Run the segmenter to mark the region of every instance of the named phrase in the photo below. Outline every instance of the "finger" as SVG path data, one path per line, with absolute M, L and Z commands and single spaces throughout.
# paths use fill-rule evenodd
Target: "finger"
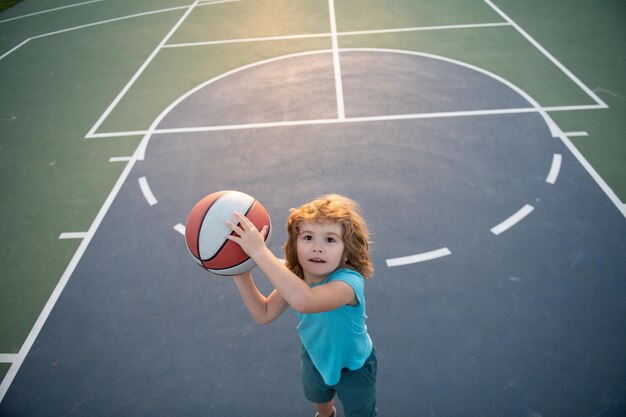
M 238 224 L 239 225 L 240 225 L 242 229 L 245 229 L 246 223 L 246 217 L 241 213 L 237 211 L 235 211 L 234 210 L 233 215 Z
M 243 234 L 244 230 L 229 220 L 227 220 L 226 223 L 229 228 L 239 236 L 240 236 Z
M 267 225 L 263 226 L 263 227 L 260 232 L 264 239 L 266 238 L 268 234 L 269 228 Z
M 241 225 L 244 230 L 257 230 L 256 227 L 246 216 L 239 212 L 235 212 L 236 217 L 238 218 Z

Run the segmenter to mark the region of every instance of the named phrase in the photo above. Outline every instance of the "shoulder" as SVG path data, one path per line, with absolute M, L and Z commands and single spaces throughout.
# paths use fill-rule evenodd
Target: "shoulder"
M 329 277 L 329 282 L 341 282 L 346 285 L 350 286 L 354 292 L 355 298 L 356 298 L 354 303 L 350 303 L 350 305 L 364 305 L 364 289 L 365 279 L 361 274 L 354 270 L 347 268 L 343 268 L 335 271 Z
M 340 268 L 332 273 L 328 278 L 328 282 L 337 281 L 343 281 L 349 284 L 354 287 L 362 288 L 364 284 L 364 278 L 361 274 L 354 270 L 347 268 Z

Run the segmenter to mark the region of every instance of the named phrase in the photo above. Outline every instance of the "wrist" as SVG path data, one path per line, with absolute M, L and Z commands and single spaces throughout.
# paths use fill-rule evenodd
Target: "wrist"
M 256 261 L 257 261 L 267 255 L 268 251 L 271 255 L 271 252 L 268 247 L 263 244 L 264 245 L 259 245 L 259 246 L 249 253 L 249 256 Z
M 250 271 L 245 273 L 237 275 L 233 275 L 232 277 L 236 285 L 242 284 L 245 284 L 249 282 L 253 281 Z

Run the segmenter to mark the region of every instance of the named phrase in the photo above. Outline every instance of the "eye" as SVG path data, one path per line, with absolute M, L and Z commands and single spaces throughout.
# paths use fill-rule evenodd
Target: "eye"
M 303 235 L 302 238 L 303 240 L 308 241 L 312 240 L 312 236 L 310 235 Z
M 332 237 L 327 237 L 326 240 L 327 243 L 335 243 L 336 241 L 336 239 Z

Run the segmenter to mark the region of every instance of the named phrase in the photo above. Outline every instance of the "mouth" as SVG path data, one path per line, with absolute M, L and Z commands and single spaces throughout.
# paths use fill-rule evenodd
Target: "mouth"
M 310 262 L 317 263 L 324 263 L 326 262 L 322 259 L 318 258 L 313 258 L 309 259 Z

